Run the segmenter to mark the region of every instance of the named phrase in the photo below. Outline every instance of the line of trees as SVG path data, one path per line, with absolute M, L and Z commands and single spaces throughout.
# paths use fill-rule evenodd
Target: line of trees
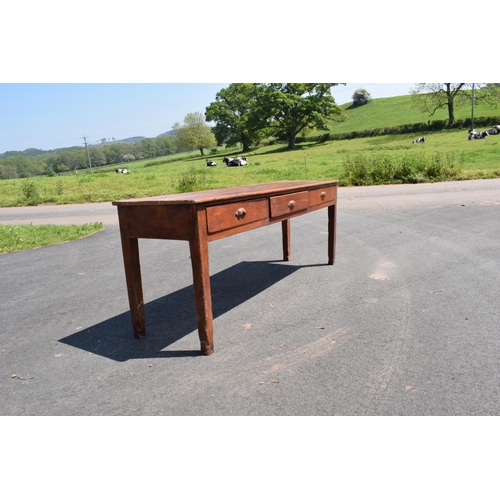
M 34 156 L 17 155 L 4 158 L 0 161 L 0 179 L 24 178 L 41 175 L 50 175 L 89 168 L 88 159 L 85 149 L 78 149 L 52 154 L 45 154 Z M 173 136 L 160 136 L 155 138 L 147 138 L 132 144 L 121 142 L 116 142 L 102 146 L 90 146 L 88 150 L 92 167 L 98 167 L 126 162 L 138 159 L 151 158 L 180 152 L 185 150 L 175 140 Z

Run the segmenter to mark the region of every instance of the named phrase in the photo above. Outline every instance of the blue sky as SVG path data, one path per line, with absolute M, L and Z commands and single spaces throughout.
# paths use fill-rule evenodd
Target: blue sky
M 33 83 L 0 83 L 0 153 L 13 150 L 20 151 L 29 148 L 48 150 L 84 144 L 83 136 L 87 137 L 87 143 L 98 143 L 103 138 L 123 139 L 134 136 L 154 137 L 171 129 L 175 122 L 182 123 L 186 114 L 192 112 L 204 113 L 207 106 L 214 101 L 218 91 L 230 84 L 227 83 Z M 332 93 L 338 105 L 351 101 L 353 92 L 359 88 L 364 88 L 375 98 L 406 95 L 413 84 L 350 83 L 345 86 L 333 87 Z
M 3 48 L 0 69 L 0 152 L 30 148 L 51 149 L 83 144 L 83 135 L 93 143 L 105 137 L 124 138 L 137 135 L 152 137 L 169 130 L 189 112 L 204 112 L 219 90 L 229 84 L 217 81 L 348 81 L 371 80 L 380 83 L 350 83 L 345 87 L 335 87 L 332 92 L 338 104 L 349 102 L 355 89 L 363 87 L 375 98 L 405 95 L 413 84 L 382 83 L 394 81 L 494 81 L 498 76 L 489 51 L 479 50 L 477 44 L 457 39 L 451 42 L 442 20 L 448 16 L 449 5 L 426 1 L 411 13 L 410 24 L 407 9 L 395 9 L 392 2 L 365 3 L 361 6 L 348 3 L 335 4 L 333 15 L 318 15 L 318 9 L 287 9 L 284 2 L 255 1 L 250 9 L 227 9 L 225 3 L 218 0 L 197 4 L 195 10 L 190 2 L 176 3 L 163 12 L 153 0 L 143 0 L 139 9 L 117 8 L 116 2 L 92 0 L 83 5 L 47 0 L 43 2 L 7 2 L 1 11 L 5 21 L 0 32 L 0 44 Z M 453 28 L 456 33 L 469 32 L 470 12 L 454 9 Z M 496 33 L 496 16 L 488 16 L 480 22 L 483 33 Z M 382 15 L 389 8 L 392 16 Z

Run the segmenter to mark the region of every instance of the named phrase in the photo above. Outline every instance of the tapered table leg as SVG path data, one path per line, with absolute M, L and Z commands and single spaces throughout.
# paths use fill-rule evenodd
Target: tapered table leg
M 291 257 L 290 233 L 290 218 L 282 221 L 282 231 L 283 253 L 283 261 L 290 261 Z
M 336 205 L 332 205 L 328 207 L 328 264 L 333 265 L 335 261 L 336 239 Z
M 203 210 L 197 212 L 197 222 L 193 237 L 189 241 L 192 265 L 196 315 L 198 330 L 202 354 L 209 355 L 214 352 L 213 327 L 213 319 L 210 282 L 209 267 L 208 241 L 206 231 L 206 212 Z
M 139 247 L 137 238 L 129 238 L 125 231 L 121 232 L 122 248 L 128 294 L 133 331 L 135 337 L 142 338 L 146 336 L 143 295 L 141 275 L 139 255 Z

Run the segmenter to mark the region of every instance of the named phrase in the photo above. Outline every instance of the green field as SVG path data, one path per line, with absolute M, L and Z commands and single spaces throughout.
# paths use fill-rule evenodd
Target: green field
M 415 134 L 386 135 L 324 142 L 299 142 L 295 150 L 287 151 L 284 144 L 269 144 L 256 147 L 246 154 L 248 166 L 227 168 L 222 162 L 222 157 L 241 155 L 241 151 L 220 148 L 217 154 L 202 157 L 197 153 L 174 155 L 132 162 L 125 165 L 131 174 L 117 174 L 114 170 L 120 166 L 107 167 L 52 177 L 40 177 L 25 179 L 0 180 L 0 206 L 11 206 L 100 202 L 189 191 L 283 180 L 314 179 L 340 179 L 343 186 L 353 181 L 346 177 L 346 164 L 355 158 L 374 164 L 384 162 L 393 165 L 417 163 L 424 166 L 443 161 L 452 161 L 456 167 L 452 176 L 436 178 L 432 180 L 487 178 L 500 177 L 500 136 L 491 136 L 482 140 L 468 141 L 467 130 L 454 129 L 435 132 L 422 133 L 427 137 L 426 143 L 412 144 Z M 411 106 L 410 96 L 375 99 L 364 106 L 352 109 L 347 105 L 343 106 L 349 118 L 343 123 L 332 123 L 330 133 L 338 133 L 415 123 L 427 122 L 430 118 Z M 492 106 L 477 106 L 476 116 L 498 116 L 500 110 Z M 468 118 L 471 111 L 466 105 L 456 109 L 456 118 Z M 218 161 L 218 167 L 206 167 L 206 158 Z M 429 179 L 416 175 L 411 182 L 422 182 Z M 443 113 L 431 119 L 445 119 L 447 114 Z M 398 182 L 393 180 L 375 182 Z

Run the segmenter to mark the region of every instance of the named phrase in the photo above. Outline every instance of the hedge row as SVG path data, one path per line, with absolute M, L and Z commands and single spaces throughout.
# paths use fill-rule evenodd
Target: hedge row
M 349 155 L 344 158 L 344 174 L 340 181 L 343 186 L 354 186 L 381 184 L 416 183 L 442 181 L 450 180 L 459 178 L 463 163 L 463 156 L 457 161 L 453 152 L 446 154 L 437 152 L 431 155 L 422 153 L 414 154 L 407 154 L 396 156 L 390 156 L 386 154 L 372 155 L 358 154 L 353 156 Z
M 448 126 L 448 120 L 438 120 L 388 127 L 379 128 L 335 134 L 327 133 L 313 137 L 297 137 L 296 142 L 309 142 L 313 141 L 320 142 L 361 138 L 364 137 L 370 137 L 386 135 L 415 134 L 432 131 L 438 131 L 448 129 L 470 129 L 471 125 L 471 118 L 457 119 L 452 126 Z M 496 124 L 500 124 L 500 116 L 491 116 L 489 117 L 479 117 L 474 119 L 474 127 L 485 127 L 489 128 Z

